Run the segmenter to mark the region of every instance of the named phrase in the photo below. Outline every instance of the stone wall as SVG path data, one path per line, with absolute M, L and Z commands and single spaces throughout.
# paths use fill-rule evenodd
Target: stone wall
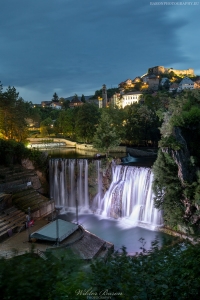
M 39 219 L 52 213 L 55 209 L 55 204 L 54 200 L 50 200 L 48 201 L 43 203 L 43 204 L 39 209 L 34 212 L 31 213 L 32 218 L 35 219 Z
M 148 69 L 148 74 L 153 74 L 157 75 L 167 73 L 173 72 L 177 75 L 194 76 L 195 76 L 194 71 L 195 70 L 191 68 L 182 70 L 178 70 L 170 68 L 166 68 L 162 66 L 156 66 Z
M 94 145 L 88 144 L 78 144 L 77 142 L 76 147 L 76 149 L 81 150 L 97 153 L 99 153 L 99 151 L 92 146 Z M 119 146 L 117 147 L 116 147 L 110 150 L 109 153 L 126 153 L 126 147 L 124 146 Z
M 29 177 L 31 183 L 33 188 L 43 194 L 48 194 L 49 192 L 49 185 L 45 174 L 38 170 L 36 170 L 34 166 L 32 161 L 28 159 L 23 159 L 21 162 L 22 166 L 26 169 L 30 170 L 34 170 L 35 172 L 35 176 L 33 176 Z
M 1 193 L 0 194 L 0 212 L 12 206 L 12 196 L 11 194 Z
M 65 143 L 67 147 L 68 146 L 74 147 L 76 146 L 76 142 L 73 142 L 69 140 L 61 138 L 28 138 L 27 140 L 31 143 L 42 143 L 46 140 L 49 140 L 56 143 Z

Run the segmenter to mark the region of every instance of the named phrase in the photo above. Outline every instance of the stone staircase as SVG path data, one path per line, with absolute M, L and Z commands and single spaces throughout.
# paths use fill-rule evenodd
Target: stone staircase
M 13 204 L 19 209 L 25 212 L 26 213 L 28 213 L 28 209 L 30 206 L 30 209 L 31 213 L 32 213 L 40 209 L 44 204 L 45 203 L 49 201 L 49 199 L 40 194 L 35 190 L 31 187 L 21 191 L 15 192 L 12 197 Z
M 39 181 L 37 177 L 37 175 L 34 170 L 28 170 L 24 168 L 21 166 L 16 166 L 13 168 L 6 167 L 0 166 L 0 192 L 14 192 L 19 190 L 24 189 L 28 186 L 33 184 L 33 181 L 37 186 L 37 181 Z M 38 186 L 40 187 L 40 185 L 38 182 Z
M 19 232 L 17 231 L 23 227 L 24 228 L 25 228 L 26 216 L 25 212 L 23 212 L 16 207 L 15 206 L 11 206 L 11 207 L 0 212 L 0 241 L 1 241 L 7 238 L 13 234 L 14 233 Z

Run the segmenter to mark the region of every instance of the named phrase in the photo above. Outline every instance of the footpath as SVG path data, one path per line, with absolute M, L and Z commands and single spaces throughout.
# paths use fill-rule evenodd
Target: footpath
M 48 246 L 48 245 L 37 243 L 33 243 L 29 242 L 29 234 L 30 234 L 44 226 L 48 223 L 48 219 L 46 217 L 45 219 L 37 220 L 35 221 L 34 226 L 21 232 L 15 234 L 4 241 L 0 243 L 0 257 L 3 257 L 8 258 L 13 256 L 16 254 L 20 255 L 31 251 L 31 250 L 34 245 L 34 250 L 35 252 L 40 251 L 45 251 Z

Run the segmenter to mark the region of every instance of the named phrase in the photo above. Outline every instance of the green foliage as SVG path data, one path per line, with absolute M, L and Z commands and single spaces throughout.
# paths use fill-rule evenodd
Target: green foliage
M 164 113 L 164 121 L 161 128 L 162 139 L 159 143 L 161 149 L 153 168 L 154 174 L 154 181 L 153 186 L 156 197 L 155 204 L 158 207 L 164 210 L 165 222 L 170 225 L 177 223 L 184 224 L 190 228 L 192 226 L 194 231 L 198 232 L 200 223 L 199 196 L 199 180 L 198 169 L 200 165 L 200 124 L 200 91 L 187 91 L 176 97 L 177 98 L 170 99 L 168 112 Z M 190 153 L 189 158 L 187 153 Z M 180 178 L 184 178 L 184 181 Z
M 51 135 L 49 134 L 53 133 L 53 122 L 51 118 L 49 117 L 47 118 L 40 123 L 41 135 L 44 136 Z
M 69 109 L 70 107 L 70 100 L 65 100 L 64 98 L 60 98 L 59 101 L 62 105 L 62 108 L 65 109 Z
M 194 188 L 195 186 L 195 191 L 194 198 L 195 202 L 199 207 L 200 203 L 200 172 L 198 169 L 197 174 L 197 183 L 196 181 Z
M 28 135 L 27 128 L 27 124 L 25 119 L 29 116 L 31 103 L 25 103 L 24 101 L 19 95 L 14 87 L 8 87 L 4 93 L 1 86 L 0 91 L 0 135 L 8 139 L 14 139 L 18 141 L 24 141 Z
M 91 142 L 94 136 L 98 122 L 100 114 L 99 112 L 99 108 L 95 105 L 87 103 L 86 103 L 80 107 L 77 113 L 75 121 L 75 129 L 76 135 L 79 140 L 79 141 L 86 142 Z
M 27 299 L 34 300 L 39 300 L 88 299 L 92 293 L 98 297 L 106 297 L 113 300 L 121 299 L 126 300 L 134 299 L 139 300 L 158 300 L 162 299 L 167 300 L 182 300 L 199 299 L 200 295 L 200 279 L 199 275 L 200 259 L 200 244 L 192 245 L 186 242 L 169 245 L 168 244 L 160 249 L 157 239 L 153 242 L 150 251 L 145 251 L 145 241 L 141 237 L 141 254 L 131 257 L 127 255 L 126 248 L 122 247 L 121 253 L 116 252 L 109 255 L 105 261 L 101 259 L 91 262 L 90 266 L 85 264 L 66 249 L 61 256 L 55 255 L 50 252 L 44 253 L 48 260 L 45 260 L 32 253 L 6 260 L 1 258 L 0 263 L 0 291 L 2 300 L 12 299 L 21 300 Z
M 144 94 L 142 98 L 144 102 L 144 103 L 147 107 L 155 112 L 160 111 L 165 112 L 167 110 L 169 103 L 169 94 L 165 92 L 157 92 L 157 94 L 156 95 L 148 94 Z
M 46 171 L 46 170 L 48 166 L 48 156 L 43 152 L 41 152 L 37 150 L 32 149 L 30 150 L 29 151 L 27 157 L 32 161 L 34 166 L 38 169 L 42 171 Z
M 105 291 L 118 294 L 118 296 L 111 297 L 111 299 L 123 299 L 127 300 L 132 299 L 146 299 L 158 300 L 163 299 L 167 300 L 176 299 L 198 299 L 200 292 L 199 265 L 198 258 L 200 258 L 200 247 L 187 244 L 178 244 L 172 247 L 166 247 L 160 250 L 158 248 L 158 242 L 154 241 L 152 244 L 152 248 L 150 251 L 146 252 L 144 248 L 144 240 L 141 238 L 143 253 L 136 257 L 128 257 L 125 248 L 122 248 L 122 252 L 120 255 L 116 252 L 114 255 L 110 256 L 105 263 L 101 261 L 94 262 L 91 266 L 92 272 L 90 280 L 92 284 L 93 291 L 100 293 L 100 291 Z
M 120 139 L 115 127 L 113 123 L 114 123 L 113 120 L 107 112 L 106 110 L 103 110 L 101 116 L 96 132 L 93 139 L 93 146 L 101 152 L 109 154 L 110 149 L 114 148 L 120 144 Z
M 84 104 L 86 102 L 85 97 L 82 93 L 81 100 Z
M 28 156 L 29 152 L 29 150 L 25 147 L 23 143 L 19 142 L 17 142 L 14 140 L 6 140 L 0 139 L 0 162 L 8 166 L 9 165 L 15 163 L 20 163 L 22 158 L 24 158 Z
M 165 153 L 159 149 L 157 159 L 153 166 L 154 179 L 153 184 L 153 189 L 155 196 L 154 203 L 156 208 L 163 210 L 163 216 L 165 224 L 173 227 L 178 224 L 183 224 L 184 206 L 181 200 L 182 200 L 182 188 L 181 183 L 177 175 L 178 169 L 176 164 L 168 153 Z
M 40 151 L 26 148 L 24 144 L 20 142 L 17 142 L 13 140 L 6 140 L 0 139 L 0 162 L 7 166 L 8 166 L 12 165 L 16 163 L 21 164 L 21 160 L 25 158 L 28 158 L 33 162 L 34 166 L 42 171 L 46 170 L 47 166 L 48 166 L 47 157 L 43 152 L 41 153 Z
M 157 142 L 159 138 L 158 123 L 158 118 L 155 113 L 155 112 L 148 108 L 148 106 L 141 104 L 140 104 L 135 103 L 131 105 L 126 107 L 127 113 L 127 118 L 125 126 L 126 132 L 126 139 L 130 141 L 134 144 L 143 144 L 147 145 L 149 140 L 153 143 Z
M 116 106 L 116 107 L 109 106 L 108 108 L 104 109 L 109 116 L 112 121 L 112 123 L 115 128 L 117 133 L 121 139 L 122 140 L 126 139 L 125 138 L 126 133 L 125 126 L 125 121 L 127 118 L 127 114 L 126 110 L 120 108 Z
M 59 102 L 59 98 L 56 92 L 53 94 L 53 96 L 52 101 L 55 102 Z
M 112 97 L 114 94 L 119 92 L 119 89 L 117 88 L 109 88 L 111 89 L 107 89 L 107 95 L 108 99 Z M 98 90 L 96 90 L 95 93 L 96 94 L 89 99 L 97 99 L 98 97 L 102 97 L 102 89 Z
M 168 137 L 163 137 L 161 141 L 159 143 L 159 147 L 166 148 L 170 148 L 176 151 L 181 149 L 181 144 L 176 140 L 174 136 L 166 136 Z
M 200 107 L 196 106 L 189 107 L 187 111 L 183 111 L 181 115 L 182 116 L 177 116 L 173 119 L 174 125 L 175 126 L 185 127 L 184 126 L 188 127 L 192 126 L 193 130 L 195 126 L 196 127 L 199 127 L 200 121 Z M 185 108 L 187 109 L 187 105 Z
M 82 282 L 82 274 L 81 270 L 79 271 L 81 265 L 80 261 L 70 260 L 63 257 L 58 259 L 50 253 L 46 253 L 47 260 L 42 259 L 33 253 L 27 253 L 26 255 L 18 256 L 8 260 L 0 259 L 0 278 L 1 276 L 0 291 L 2 300 L 12 299 L 21 300 L 30 299 L 37 300 L 59 300 L 68 298 L 69 299 L 80 299 L 75 292 L 78 288 L 83 289 Z
M 57 134 L 60 133 L 64 136 L 72 138 L 75 137 L 75 124 L 76 116 L 78 112 L 79 108 L 76 108 L 72 109 L 68 109 L 65 111 L 61 111 L 58 118 L 55 123 L 55 131 Z

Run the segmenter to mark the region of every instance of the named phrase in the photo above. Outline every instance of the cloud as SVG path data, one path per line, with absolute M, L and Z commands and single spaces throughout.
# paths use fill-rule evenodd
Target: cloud
M 125 0 L 103 0 L 99 1 L 85 0 L 33 0 L 9 0 L 1 3 L 0 20 L 0 46 L 0 79 L 4 85 L 13 85 L 21 90 L 22 97 L 28 101 L 37 97 L 37 103 L 50 97 L 54 91 L 59 90 L 59 96 L 67 97 L 74 93 L 81 94 L 93 94 L 96 89 L 100 89 L 104 82 L 108 87 L 115 86 L 123 80 L 144 74 L 149 67 L 156 65 L 190 67 L 196 63 L 197 51 L 193 58 L 191 48 L 185 41 L 185 37 L 190 41 L 190 45 L 198 45 L 197 39 L 190 33 L 193 25 L 199 28 L 197 14 L 192 18 L 194 10 L 167 6 L 150 6 L 149 1 L 143 0 L 139 1 Z M 190 18 L 185 16 L 186 11 Z M 194 68 L 200 68 L 197 64 Z

